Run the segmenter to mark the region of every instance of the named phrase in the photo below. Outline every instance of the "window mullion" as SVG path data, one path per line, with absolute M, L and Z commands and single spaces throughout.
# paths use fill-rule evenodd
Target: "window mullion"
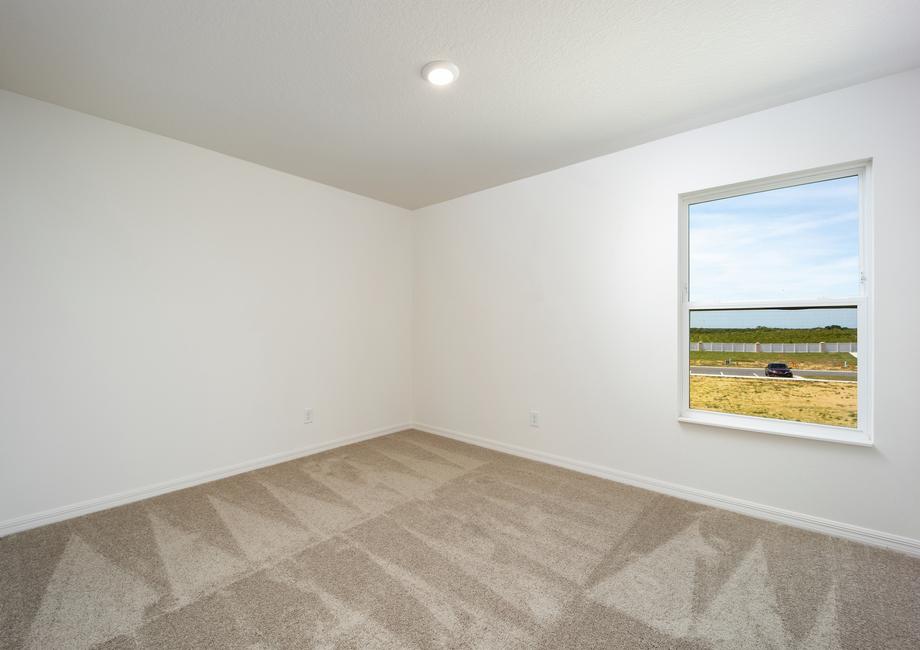
M 863 296 L 853 296 L 844 298 L 828 299 L 816 299 L 768 300 L 728 302 L 685 302 L 687 309 L 691 311 L 755 310 L 759 309 L 814 308 L 857 307 L 863 300 Z

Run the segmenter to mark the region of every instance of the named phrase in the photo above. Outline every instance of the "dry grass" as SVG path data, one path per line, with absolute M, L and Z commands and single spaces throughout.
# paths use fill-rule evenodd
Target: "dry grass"
M 753 379 L 701 376 L 690 376 L 690 406 L 696 409 L 849 427 L 855 428 L 857 421 L 857 383 L 837 383 L 833 382 Z

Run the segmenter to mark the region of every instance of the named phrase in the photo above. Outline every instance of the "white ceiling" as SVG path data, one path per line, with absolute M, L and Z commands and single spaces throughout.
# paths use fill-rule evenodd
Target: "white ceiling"
M 84 0 L 3 0 L 0 4 L 0 84 L 2 88 L 155 132 L 405 207 L 419 207 L 569 164 L 665 135 L 920 65 L 920 0 L 272 0 Z M 422 81 L 418 70 L 428 61 L 443 58 L 457 62 L 462 73 L 453 87 L 435 88 Z

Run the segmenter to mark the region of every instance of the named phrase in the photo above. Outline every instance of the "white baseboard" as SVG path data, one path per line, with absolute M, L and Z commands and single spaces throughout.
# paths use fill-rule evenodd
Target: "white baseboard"
M 873 546 L 887 548 L 914 556 L 920 556 L 920 540 L 883 532 L 723 495 L 647 477 L 530 449 L 423 423 L 415 423 L 412 428 L 422 431 L 564 468 L 706 505 L 731 511 L 765 520 L 825 534 Z
M 15 518 L 0 522 L 0 537 L 37 527 L 103 510 L 242 473 L 325 451 L 331 449 L 412 428 L 411 424 L 407 423 L 378 429 L 344 437 L 287 452 L 283 452 L 236 464 L 107 496 L 92 499 Z

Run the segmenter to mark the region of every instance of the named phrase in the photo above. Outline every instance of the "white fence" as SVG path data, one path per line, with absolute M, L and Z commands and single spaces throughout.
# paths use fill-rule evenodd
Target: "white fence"
M 806 343 L 739 343 L 701 342 L 690 341 L 690 351 L 735 352 L 791 353 L 822 352 L 834 352 L 857 353 L 857 342 Z

